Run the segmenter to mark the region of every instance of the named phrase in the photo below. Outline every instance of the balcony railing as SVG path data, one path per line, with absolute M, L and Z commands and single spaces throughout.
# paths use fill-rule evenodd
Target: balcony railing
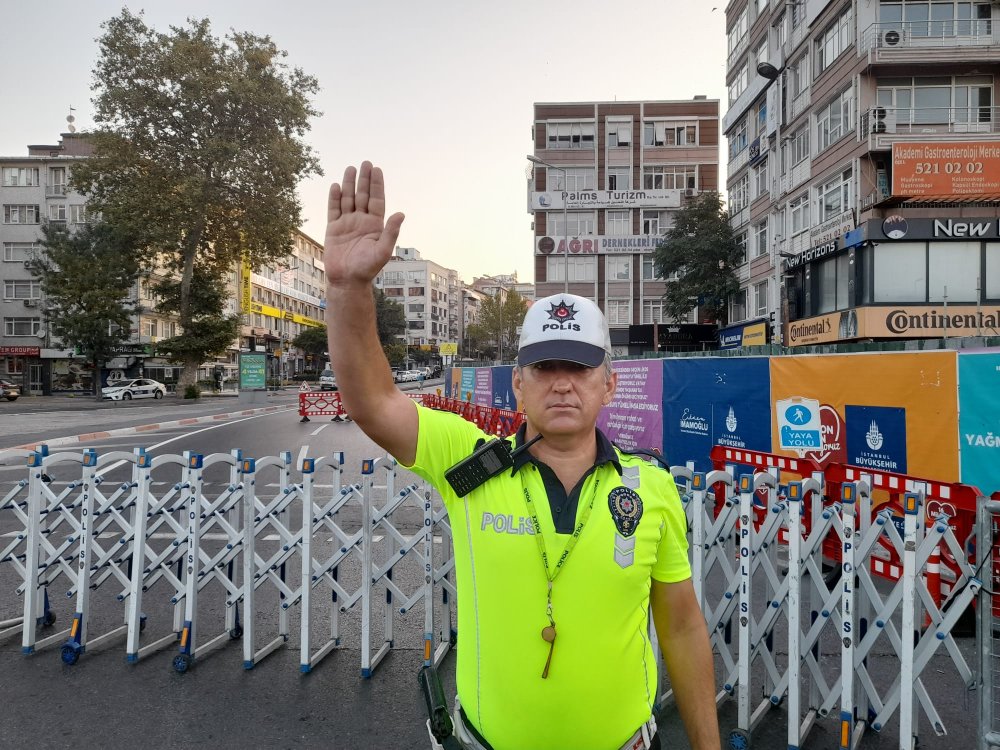
M 864 51 L 935 47 L 940 48 L 949 48 L 975 46 L 987 46 L 995 44 L 993 22 L 989 19 L 968 20 L 941 20 L 910 22 L 890 22 L 873 24 L 864 31 L 863 46 Z
M 972 134 L 980 133 L 984 134 L 1000 132 L 1000 107 L 982 106 L 972 107 L 946 107 L 900 108 L 876 107 L 861 113 L 860 124 L 862 134 L 869 135 L 895 134 L 908 135 L 921 135 L 945 133 Z

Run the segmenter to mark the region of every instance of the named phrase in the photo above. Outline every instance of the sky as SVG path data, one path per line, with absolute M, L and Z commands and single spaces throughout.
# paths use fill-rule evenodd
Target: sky
M 287 62 L 318 78 L 320 91 L 313 103 L 320 112 L 306 138 L 319 157 L 325 175 L 304 180 L 299 186 L 304 233 L 322 242 L 329 182 L 340 181 L 345 167 L 369 159 L 386 173 L 387 211 L 407 214 L 398 245 L 418 248 L 423 258 L 457 270 L 467 283 L 475 276 L 516 273 L 520 281 L 533 281 L 533 246 L 527 202 L 526 155 L 532 151 L 531 129 L 534 102 L 680 100 L 702 94 L 725 103 L 725 0 L 535 0 L 465 1 L 455 0 L 324 0 L 149 0 L 127 4 L 132 12 L 144 11 L 146 23 L 162 32 L 191 18 L 208 18 L 217 37 L 233 29 L 269 35 L 288 55 Z M 91 84 L 102 22 L 120 12 L 123 3 L 106 0 L 53 0 L 21 4 L 4 18 L 5 75 L 0 76 L 0 155 L 26 155 L 26 145 L 57 143 L 72 105 L 79 131 L 94 127 Z

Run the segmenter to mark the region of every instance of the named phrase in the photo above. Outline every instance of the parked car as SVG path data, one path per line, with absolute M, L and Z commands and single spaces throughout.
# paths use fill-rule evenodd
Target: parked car
M 0 379 L 0 398 L 4 398 L 9 401 L 16 401 L 21 394 L 21 388 L 9 380 L 4 379 Z
M 160 399 L 167 393 L 166 385 L 154 380 L 141 378 L 139 379 L 130 379 L 119 381 L 102 389 L 102 398 L 114 400 L 130 400 L 134 398 L 149 398 Z
M 335 376 L 331 369 L 326 369 L 321 372 L 319 380 L 320 388 L 322 390 L 337 390 L 337 386 Z

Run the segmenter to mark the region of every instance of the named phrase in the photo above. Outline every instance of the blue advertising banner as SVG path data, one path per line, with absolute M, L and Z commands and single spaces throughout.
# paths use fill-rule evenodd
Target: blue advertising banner
M 903 474 L 907 473 L 906 424 L 906 409 L 899 407 L 864 406 L 845 404 L 845 418 L 847 441 L 847 463 L 854 466 L 883 470 Z
M 496 408 L 516 410 L 516 400 L 512 386 L 512 374 L 513 368 L 509 366 L 492 367 L 492 406 Z
M 960 478 L 961 483 L 974 485 L 987 495 L 1000 491 L 1000 354 L 985 354 L 961 353 L 958 357 L 959 392 Z
M 462 401 L 471 401 L 475 390 L 476 378 L 476 368 L 461 368 L 460 392 L 454 396 Z
M 663 429 L 664 451 L 672 465 L 692 460 L 699 471 L 708 471 L 712 468 L 709 458 L 710 449 L 716 444 L 770 452 L 771 445 L 770 367 L 767 357 L 742 358 L 668 359 L 664 361 L 663 386 Z

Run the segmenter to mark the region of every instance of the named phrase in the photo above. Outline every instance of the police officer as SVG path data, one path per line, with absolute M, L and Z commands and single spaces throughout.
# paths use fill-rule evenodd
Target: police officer
M 510 439 L 514 464 L 460 496 L 443 476 L 488 437 L 472 424 L 455 415 L 419 407 L 396 388 L 378 341 L 371 284 L 393 252 L 404 216 L 398 213 L 386 218 L 382 172 L 368 163 L 346 169 L 342 184 L 331 185 L 325 246 L 328 328 L 339 344 L 329 348 L 344 405 L 367 436 L 438 488 L 450 516 L 454 537 L 460 640 L 457 665 L 456 737 L 464 747 L 503 750 L 617 750 L 660 747 L 651 711 L 656 698 L 656 665 L 648 635 L 648 619 L 651 612 L 689 741 L 695 750 L 720 748 L 710 643 L 690 578 L 683 511 L 670 473 L 619 452 L 595 426 L 600 409 L 613 399 L 617 383 L 605 318 L 591 301 L 567 293 L 536 301 L 525 317 L 513 381 L 514 391 L 527 416 L 522 430 Z

